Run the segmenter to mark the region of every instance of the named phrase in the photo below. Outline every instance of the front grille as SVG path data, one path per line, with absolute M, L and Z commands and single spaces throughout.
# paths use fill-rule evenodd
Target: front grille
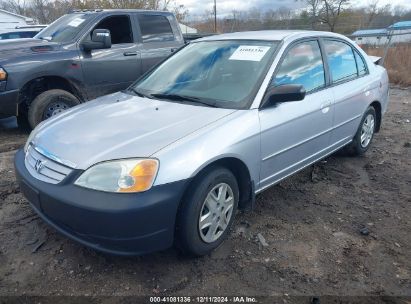
M 62 181 L 65 177 L 71 173 L 73 169 L 51 159 L 47 157 L 41 153 L 34 147 L 30 145 L 26 153 L 25 158 L 25 165 L 27 169 L 33 177 L 42 181 L 53 184 L 56 184 Z

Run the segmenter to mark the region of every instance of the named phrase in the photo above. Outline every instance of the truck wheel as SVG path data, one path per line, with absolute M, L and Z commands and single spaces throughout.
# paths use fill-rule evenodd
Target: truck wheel
M 17 119 L 18 128 L 23 131 L 26 132 L 30 132 L 31 128 L 29 125 L 28 121 L 27 116 L 22 113 L 19 113 L 19 114 L 16 119 Z
M 195 256 L 201 256 L 209 253 L 220 245 L 224 240 L 229 232 L 231 226 L 237 209 L 239 197 L 239 190 L 237 181 L 233 174 L 228 170 L 224 168 L 215 168 L 200 177 L 190 188 L 183 202 L 177 218 L 176 240 L 177 246 L 181 249 L 184 254 Z
M 39 95 L 34 99 L 29 108 L 28 113 L 28 120 L 31 128 L 33 128 L 42 121 L 47 119 L 53 116 L 58 114 L 67 109 L 80 104 L 80 102 L 75 96 L 68 92 L 63 90 L 57 89 L 53 89 L 44 92 Z
M 369 106 L 362 119 L 358 129 L 354 137 L 352 142 L 347 146 L 347 151 L 350 155 L 357 156 L 363 155 L 368 149 L 370 145 L 374 135 L 376 124 L 376 113 L 374 108 L 371 106 Z

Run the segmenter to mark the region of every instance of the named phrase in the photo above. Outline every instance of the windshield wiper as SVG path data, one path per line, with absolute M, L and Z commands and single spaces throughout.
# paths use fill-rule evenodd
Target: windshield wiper
M 178 101 L 187 101 L 195 103 L 197 103 L 205 105 L 209 107 L 213 107 L 217 108 L 216 103 L 208 102 L 200 98 L 176 94 L 169 94 L 157 93 L 155 94 L 151 94 L 150 96 L 155 98 L 162 99 L 166 99 Z
M 146 98 L 153 99 L 153 97 L 151 95 L 145 94 L 141 92 L 134 88 L 130 88 L 129 91 L 131 91 L 137 95 L 137 96 Z

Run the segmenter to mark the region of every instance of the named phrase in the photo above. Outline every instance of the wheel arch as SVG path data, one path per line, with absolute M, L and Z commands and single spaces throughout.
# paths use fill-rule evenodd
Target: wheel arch
M 377 119 L 375 131 L 377 133 L 380 131 L 382 119 L 382 106 L 380 102 L 376 100 L 371 103 L 370 106 L 374 108 L 376 113 L 376 121 Z
M 54 75 L 44 75 L 42 76 L 38 76 L 26 82 L 22 87 L 20 91 L 19 99 L 19 103 L 24 107 L 28 107 L 35 98 L 42 93 L 49 90 L 54 89 L 61 89 L 66 91 L 72 94 L 78 98 L 82 102 L 86 100 L 86 96 L 82 89 L 78 85 L 66 78 L 60 76 Z
M 220 158 L 212 160 L 202 166 L 195 171 L 192 176 L 190 182 L 187 186 L 184 195 L 189 191 L 190 187 L 194 183 L 206 173 L 216 167 L 222 167 L 227 169 L 231 171 L 237 180 L 240 192 L 239 195 L 239 209 L 243 210 L 247 210 L 252 209 L 255 199 L 255 189 L 254 182 L 251 177 L 249 169 L 244 161 L 243 161 L 237 157 L 231 156 L 225 156 Z

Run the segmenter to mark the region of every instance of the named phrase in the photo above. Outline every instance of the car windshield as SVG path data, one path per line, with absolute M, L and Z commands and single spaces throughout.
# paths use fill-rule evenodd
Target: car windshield
M 68 14 L 61 17 L 47 27 L 37 34 L 34 38 L 46 40 L 56 42 L 65 42 L 72 41 L 88 22 L 92 18 L 92 14 L 80 13 L 71 13 L 73 14 Z
M 163 99 L 178 102 L 185 102 L 224 108 L 240 109 L 248 107 L 254 98 L 269 67 L 274 53 L 279 43 L 274 41 L 228 40 L 224 41 L 205 41 L 192 43 L 165 61 L 131 87 L 135 93 L 158 99 Z

